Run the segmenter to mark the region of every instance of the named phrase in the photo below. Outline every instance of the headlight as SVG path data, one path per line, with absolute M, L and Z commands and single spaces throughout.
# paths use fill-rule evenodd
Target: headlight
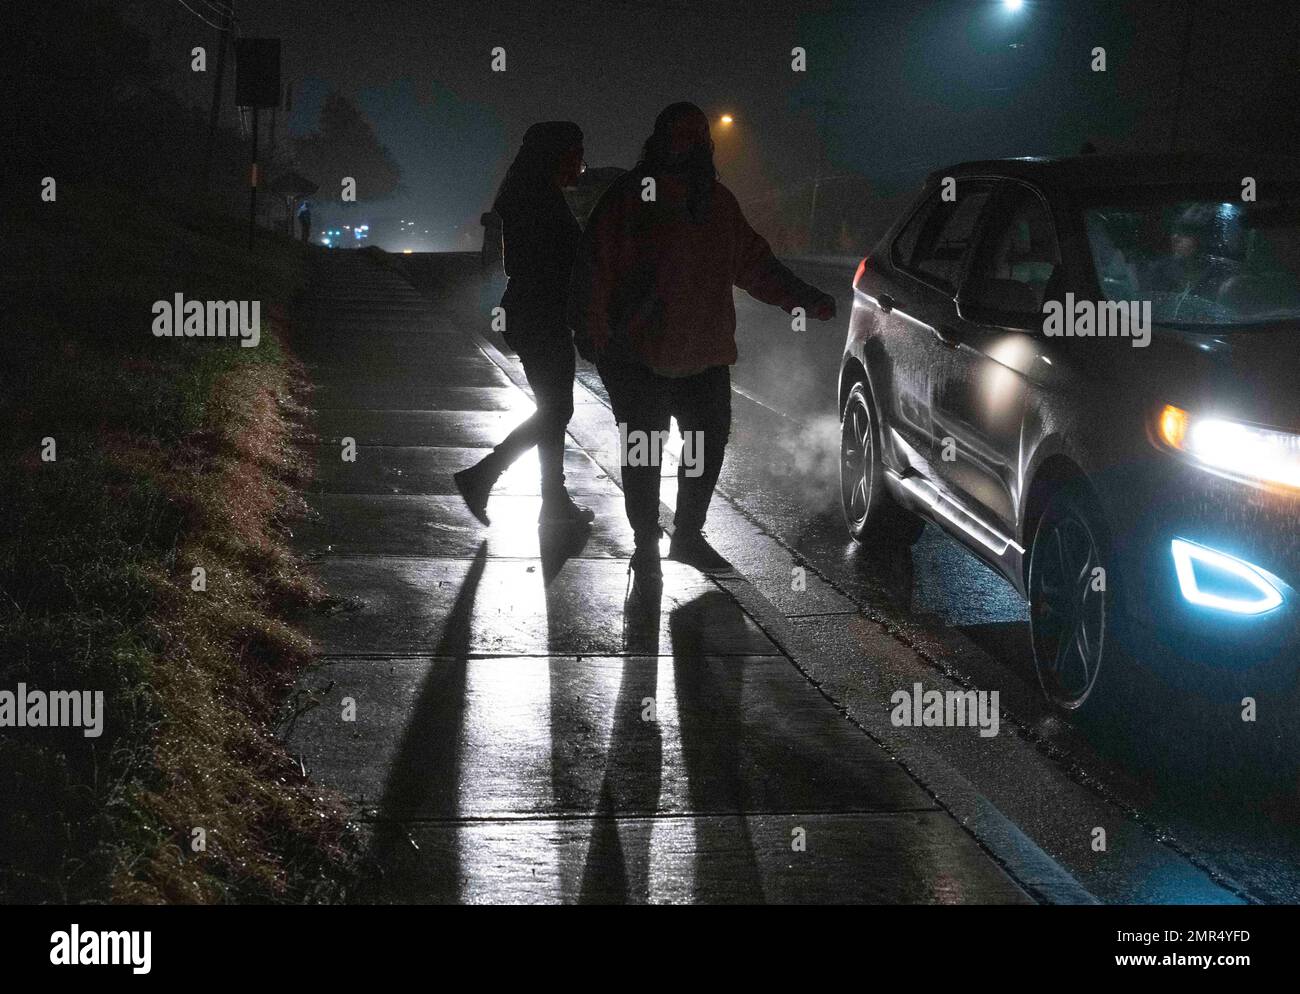
M 1167 405 L 1162 409 L 1157 426 L 1158 437 L 1167 445 L 1181 452 L 1203 467 L 1243 480 L 1300 489 L 1300 435 L 1257 427 L 1234 421 L 1210 417 L 1197 417 L 1178 407 Z

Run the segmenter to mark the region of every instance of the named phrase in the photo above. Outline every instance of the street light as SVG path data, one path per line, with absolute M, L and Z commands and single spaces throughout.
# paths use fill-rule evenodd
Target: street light
M 1024 0 L 1003 0 L 1003 7 L 1009 12 L 1014 13 L 1020 11 L 1024 5 Z
M 724 126 L 729 126 L 733 123 L 734 119 L 731 114 L 723 114 L 720 119 L 720 123 Z

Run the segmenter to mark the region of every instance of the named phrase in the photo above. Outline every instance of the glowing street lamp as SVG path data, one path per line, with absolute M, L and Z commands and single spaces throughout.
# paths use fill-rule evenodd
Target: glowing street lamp
M 1015 13 L 1020 11 L 1024 5 L 1024 0 L 1003 0 L 1003 6 L 1008 12 Z
M 734 121 L 732 114 L 723 114 L 720 119 L 720 123 L 724 126 L 730 126 Z

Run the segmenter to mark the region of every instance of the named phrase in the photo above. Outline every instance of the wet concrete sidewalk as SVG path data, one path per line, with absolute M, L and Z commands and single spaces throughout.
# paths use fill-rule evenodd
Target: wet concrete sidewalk
M 723 586 L 668 561 L 659 604 L 626 602 L 631 537 L 615 482 L 572 439 L 566 457 L 570 490 L 599 514 L 591 532 L 538 532 L 537 458 L 528 454 L 502 479 L 488 507 L 493 525 L 483 528 L 459 501 L 449 476 L 480 457 L 533 409 L 529 399 L 448 312 L 431 308 L 403 279 L 353 251 L 318 255 L 307 323 L 296 346 L 316 385 L 319 472 L 297 542 L 341 606 L 309 624 L 322 658 L 299 687 L 314 703 L 284 733 L 311 776 L 349 798 L 369 852 L 356 900 L 415 902 L 1026 902 L 1028 896 L 898 763 L 818 692 Z M 609 414 L 583 393 L 577 417 L 589 424 Z M 355 462 L 343 459 L 346 439 L 355 441 Z

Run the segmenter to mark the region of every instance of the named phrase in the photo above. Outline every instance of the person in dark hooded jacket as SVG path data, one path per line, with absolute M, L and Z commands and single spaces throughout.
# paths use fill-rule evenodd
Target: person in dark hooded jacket
M 542 506 L 538 522 L 545 524 L 587 524 L 595 518 L 591 510 L 573 502 L 565 488 L 564 455 L 566 425 L 572 416 L 575 363 L 573 340 L 565 319 L 567 290 L 580 231 L 561 190 L 576 183 L 583 170 L 583 134 L 576 124 L 562 120 L 532 124 L 498 192 L 493 209 L 501 219 L 504 267 L 509 280 L 500 305 L 505 313 L 504 336 L 508 345 L 518 352 L 538 410 L 504 439 L 482 461 L 454 475 L 456 486 L 473 513 L 486 524 L 489 493 L 502 472 L 530 447 L 537 446 L 541 471 Z
M 695 104 L 677 102 L 659 114 L 638 166 L 611 185 L 593 211 L 578 251 L 569 298 L 569 319 L 580 354 L 596 362 L 626 444 L 667 430 L 674 417 L 697 465 L 681 463 L 670 557 L 707 572 L 724 572 L 731 567 L 706 541 L 702 531 L 723 460 L 731 419 L 729 368 L 737 359 L 733 286 L 739 286 L 757 299 L 793 311 L 797 306 L 821 321 L 835 314 L 835 299 L 799 279 L 775 258 L 767 242 L 749 226 L 733 194 L 717 180 L 708 120 Z M 623 453 L 622 474 L 626 511 L 637 541 L 631 565 L 639 580 L 657 581 L 661 571 L 658 547 L 659 467 Z

